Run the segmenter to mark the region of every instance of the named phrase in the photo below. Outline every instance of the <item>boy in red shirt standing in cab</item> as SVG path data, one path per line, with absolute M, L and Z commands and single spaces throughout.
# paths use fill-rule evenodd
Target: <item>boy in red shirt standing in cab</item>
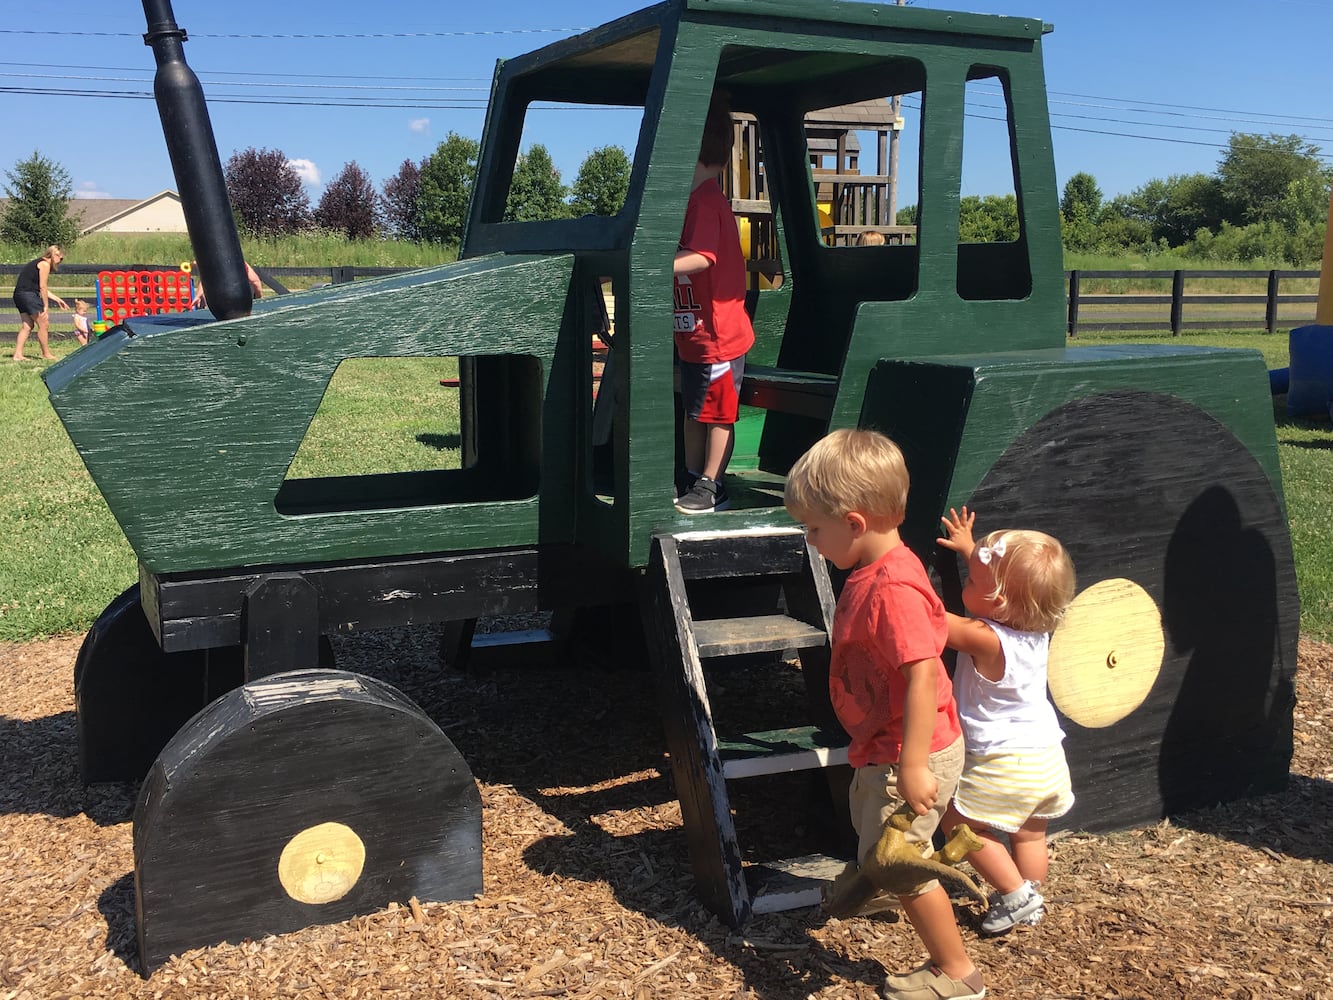
M 721 477 L 731 456 L 746 352 L 754 342 L 753 326 L 745 309 L 746 267 L 735 219 L 719 182 L 719 175 L 731 162 L 733 127 L 727 106 L 716 94 L 709 106 L 679 247 L 674 260 L 674 337 L 680 360 L 680 382 L 684 416 L 685 480 L 677 482 L 676 509 L 687 515 L 724 510 L 731 504 Z

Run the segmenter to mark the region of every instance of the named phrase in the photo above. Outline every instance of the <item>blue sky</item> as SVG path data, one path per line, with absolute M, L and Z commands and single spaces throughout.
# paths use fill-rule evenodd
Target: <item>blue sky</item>
M 430 0 L 375 4 L 345 0 L 229 0 L 225 3 L 175 0 L 176 21 L 190 33 L 185 56 L 204 84 L 221 157 L 249 146 L 282 150 L 306 180 L 313 202 L 346 162 L 355 160 L 380 187 L 404 159 L 421 160 L 451 131 L 479 137 L 489 81 L 497 58 L 510 57 L 647 5 L 633 0 L 492 0 L 488 3 Z M 1303 135 L 1333 161 L 1333 109 L 1327 101 L 1333 49 L 1333 0 L 1121 0 L 1115 4 L 1065 0 L 914 0 L 913 6 L 1029 16 L 1056 25 L 1043 42 L 1059 183 L 1080 170 L 1093 174 L 1106 197 L 1129 192 L 1152 178 L 1215 169 L 1230 131 Z M 0 37 L 9 58 L 0 68 L 0 170 L 38 151 L 67 168 L 78 195 L 138 199 L 175 186 L 153 101 L 100 95 L 151 93 L 152 51 L 141 42 L 145 26 L 141 3 L 130 0 L 62 0 L 57 4 L 8 3 Z M 545 143 L 569 183 L 590 148 L 615 142 L 631 150 L 638 117 L 618 111 L 549 111 L 534 122 L 533 140 Z M 965 163 L 964 194 L 983 194 L 1010 189 L 983 155 Z

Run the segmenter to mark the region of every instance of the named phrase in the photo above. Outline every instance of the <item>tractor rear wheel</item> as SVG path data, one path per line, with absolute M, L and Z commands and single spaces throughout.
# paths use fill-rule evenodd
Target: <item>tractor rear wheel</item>
M 1291 754 L 1299 606 L 1289 531 L 1282 501 L 1260 464 L 1228 429 L 1199 408 L 1164 394 L 1117 390 L 1075 400 L 1052 411 L 1012 442 L 967 503 L 978 512 L 978 533 L 1001 527 L 1031 527 L 1058 536 L 1073 557 L 1080 591 L 1062 626 L 1053 635 L 1049 677 L 1053 700 L 1061 714 L 1077 803 L 1060 825 L 1091 830 L 1122 828 L 1223 801 L 1278 790 L 1285 785 Z

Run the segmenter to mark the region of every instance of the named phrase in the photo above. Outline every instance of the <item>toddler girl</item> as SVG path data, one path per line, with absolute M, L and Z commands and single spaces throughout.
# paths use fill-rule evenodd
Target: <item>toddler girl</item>
M 89 303 L 82 299 L 76 299 L 74 304 L 73 323 L 77 340 L 81 346 L 86 345 L 91 338 L 92 333 L 89 318 Z
M 973 538 L 974 513 L 965 508 L 941 519 L 947 536 L 936 541 L 967 559 L 968 577 L 961 596 L 969 618 L 948 614 L 948 646 L 959 651 L 953 681 L 966 748 L 964 768 L 954 798 L 940 825 L 946 833 L 965 820 L 986 844 L 967 859 L 997 891 L 980 925 L 984 933 L 999 934 L 1020 923 L 1037 923 L 1045 913 L 1039 888 L 1048 868 L 1045 833 L 1049 820 L 1066 814 L 1074 802 L 1058 717 L 1046 696 L 1049 638 L 1075 593 L 1075 575 L 1071 559 L 1056 538 L 1033 530 L 992 531 L 977 544 Z

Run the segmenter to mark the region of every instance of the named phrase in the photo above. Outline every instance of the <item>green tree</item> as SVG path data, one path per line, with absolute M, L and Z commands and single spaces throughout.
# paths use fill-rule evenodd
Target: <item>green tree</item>
M 79 226 L 69 213 L 69 202 L 72 192 L 70 176 L 63 166 L 34 151 L 31 157 L 16 163 L 14 169 L 6 172 L 8 183 L 4 186 L 9 202 L 0 221 L 0 238 L 6 242 L 41 248 L 54 244 L 68 248 L 78 239 Z
M 1293 182 L 1308 180 L 1327 183 L 1329 172 L 1319 158 L 1319 148 L 1297 135 L 1260 135 L 1236 133 L 1230 137 L 1227 151 L 1223 156 L 1217 171 L 1228 220 L 1239 226 L 1276 219 Z
M 1103 196 L 1092 174 L 1080 172 L 1071 176 L 1064 186 L 1060 209 L 1063 216 L 1068 220 L 1078 207 L 1083 210 L 1083 216 L 1094 223 L 1101 208 Z
M 418 203 L 420 234 L 423 241 L 460 245 L 476 173 L 479 145 L 477 141 L 451 132 L 420 168 Z
M 504 217 L 504 221 L 539 221 L 569 217 L 569 207 L 565 201 L 567 190 L 546 148 L 540 144 L 533 144 L 526 153 L 518 158 L 511 182 Z
M 1017 240 L 1019 232 L 1016 197 L 1013 193 L 1005 195 L 967 196 L 960 200 L 959 235 L 960 242 L 973 243 L 1011 242 Z
M 614 216 L 621 210 L 628 191 L 631 169 L 631 161 L 623 148 L 613 145 L 594 149 L 582 163 L 572 188 L 571 209 L 574 215 Z
M 1220 182 L 1216 177 L 1195 173 L 1150 180 L 1126 196 L 1118 196 L 1105 206 L 1104 213 L 1145 224 L 1148 228 L 1153 242 L 1164 241 L 1168 246 L 1177 247 L 1188 243 L 1200 228 L 1216 231 L 1224 220 L 1223 201 Z

